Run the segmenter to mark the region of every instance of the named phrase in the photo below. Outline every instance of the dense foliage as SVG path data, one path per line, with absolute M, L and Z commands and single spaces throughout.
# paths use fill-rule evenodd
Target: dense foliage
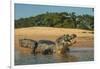
M 37 26 L 41 27 L 39 26 L 48 27 L 55 27 L 70 28 L 78 28 L 92 30 L 94 29 L 94 16 L 90 15 L 76 15 L 74 12 L 70 13 L 65 12 L 59 13 L 52 13 L 46 12 L 46 13 L 31 17 L 23 18 L 22 18 L 15 20 L 15 28 L 31 27 Z

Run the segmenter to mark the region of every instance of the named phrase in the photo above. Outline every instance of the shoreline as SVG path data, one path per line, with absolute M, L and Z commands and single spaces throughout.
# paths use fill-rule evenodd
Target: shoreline
M 19 46 L 19 39 L 28 38 L 28 39 L 39 40 L 43 39 L 44 40 L 49 40 L 54 41 L 60 36 L 64 34 L 73 34 L 73 33 L 77 35 L 77 39 L 76 40 L 77 42 L 73 45 L 68 48 L 81 48 L 79 49 L 84 48 L 82 49 L 94 48 L 94 35 L 95 34 L 89 33 L 94 31 L 92 31 L 77 29 L 65 29 L 67 28 L 63 29 L 65 28 L 60 28 L 59 30 L 59 28 L 45 27 L 29 27 L 31 28 L 27 28 L 15 29 L 15 37 L 14 35 L 15 39 L 15 48 L 22 52 L 23 53 L 28 53 L 32 51 L 32 49 L 22 48 Z

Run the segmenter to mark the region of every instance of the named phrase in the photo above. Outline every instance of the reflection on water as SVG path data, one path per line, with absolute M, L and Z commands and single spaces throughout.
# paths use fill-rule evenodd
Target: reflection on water
M 68 62 L 72 62 L 83 61 L 93 61 L 94 59 L 94 50 L 91 48 L 83 48 L 85 49 L 81 48 L 71 48 L 71 51 L 65 55 L 35 55 L 35 56 L 32 54 L 22 54 L 17 50 L 15 50 L 15 65 L 25 65 L 34 64 L 38 64 L 53 63 Z

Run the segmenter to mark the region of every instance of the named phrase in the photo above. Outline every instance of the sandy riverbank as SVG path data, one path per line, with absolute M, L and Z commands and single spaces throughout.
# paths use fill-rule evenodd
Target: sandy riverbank
M 78 36 L 77 39 L 77 43 L 72 46 L 72 47 L 79 48 L 93 48 L 94 44 L 94 36 L 92 32 L 94 31 L 83 30 L 81 29 L 74 29 L 66 28 L 68 29 L 63 28 L 59 28 L 45 27 L 28 27 L 30 28 L 25 28 L 15 29 L 15 48 L 25 53 L 27 52 L 27 53 L 31 51 L 31 49 L 23 48 L 22 49 L 19 45 L 19 39 L 26 38 L 30 39 L 37 40 L 45 39 L 54 41 L 60 36 L 64 34 L 76 34 Z

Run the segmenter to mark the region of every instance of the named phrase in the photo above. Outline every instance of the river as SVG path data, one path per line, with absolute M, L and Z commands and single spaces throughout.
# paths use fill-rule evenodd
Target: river
M 15 65 L 27 65 L 40 64 L 55 63 L 70 62 L 74 62 L 89 61 L 93 61 L 94 59 L 94 49 L 92 48 L 71 48 L 69 53 L 66 53 L 66 55 L 35 55 L 35 56 L 32 54 L 28 54 L 24 55 L 20 54 L 20 51 L 16 50 L 15 51 L 15 59 L 14 62 L 15 60 Z

